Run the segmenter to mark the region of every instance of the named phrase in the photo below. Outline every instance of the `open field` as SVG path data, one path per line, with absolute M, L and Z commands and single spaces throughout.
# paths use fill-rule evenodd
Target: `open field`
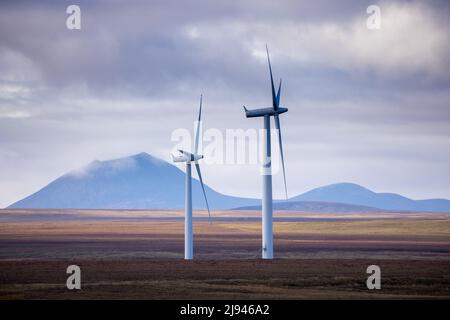
M 234 298 L 245 299 L 286 298 L 290 299 L 319 298 L 329 299 L 358 298 L 450 298 L 450 214 L 354 214 L 278 213 L 279 219 L 274 225 L 276 261 L 259 261 L 261 240 L 258 212 L 239 212 L 231 211 L 213 212 L 212 224 L 202 218 L 194 221 L 194 246 L 196 262 L 183 262 L 183 230 L 182 211 L 162 211 L 0 210 L 0 299 L 78 298 L 101 299 L 105 298 L 172 299 Z M 70 264 L 78 264 L 82 269 L 82 291 L 76 292 L 65 289 L 66 267 Z M 365 285 L 366 269 L 369 264 L 379 265 L 382 270 L 382 291 L 368 291 Z M 50 215 L 61 215 L 53 220 Z M 205 211 L 199 214 L 205 218 Z
M 15 261 L 4 261 L 0 263 L 1 277 L 0 298 L 5 299 L 179 299 L 402 299 L 409 298 L 432 299 L 450 299 L 450 274 L 448 261 L 435 261 L 413 260 L 406 263 L 402 260 L 393 260 L 281 259 L 273 261 L 247 260 L 201 260 L 192 262 L 165 260 L 91 260 L 69 261 L 28 261 L 19 263 Z M 82 270 L 82 291 L 70 291 L 65 288 L 67 264 L 77 262 Z M 382 269 L 382 290 L 368 291 L 365 284 L 367 266 L 376 262 Z

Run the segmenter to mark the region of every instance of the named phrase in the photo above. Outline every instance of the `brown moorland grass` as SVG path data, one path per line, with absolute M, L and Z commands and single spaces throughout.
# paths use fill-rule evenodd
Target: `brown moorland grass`
M 416 215 L 403 215 L 397 220 L 393 214 L 382 220 L 373 220 L 373 216 L 355 213 L 359 220 L 349 220 L 349 215 L 337 215 L 337 220 L 281 222 L 274 222 L 275 248 L 276 261 L 259 261 L 261 241 L 260 221 L 194 221 L 194 243 L 196 262 L 183 262 L 183 222 L 158 220 L 123 220 L 124 213 L 160 217 L 163 212 L 109 211 L 80 211 L 67 212 L 89 216 L 89 220 L 70 219 L 66 221 L 53 221 L 47 217 L 43 220 L 0 223 L 0 299 L 255 299 L 379 299 L 402 299 L 406 298 L 435 299 L 450 299 L 450 219 L 444 215 L 427 215 L 425 220 Z M 68 291 L 65 287 L 66 274 L 64 269 L 70 264 L 78 264 L 82 269 L 82 290 L 78 292 Z M 365 285 L 366 269 L 369 264 L 378 264 L 382 270 L 382 291 L 368 291 Z M 18 215 L 31 215 L 34 210 L 25 210 Z M 330 214 L 308 215 L 328 219 Z M 175 211 L 169 214 L 180 216 L 183 212 Z M 0 212 L 0 217 L 15 214 Z M 91 219 L 98 213 L 102 220 Z M 67 214 L 63 211 L 56 210 L 54 214 Z M 222 212 L 224 216 L 235 212 Z M 47 213 L 39 209 L 38 214 Z
M 1 284 L 0 299 L 424 299 L 450 299 L 450 263 L 446 261 L 433 262 L 421 260 L 402 261 L 394 260 L 378 260 L 292 259 L 281 259 L 272 261 L 250 260 L 231 260 L 217 261 L 205 260 L 188 262 L 180 260 L 143 260 L 95 261 L 89 260 L 77 261 L 82 270 L 82 291 L 70 291 L 65 288 L 66 275 L 65 268 L 74 261 L 28 261 L 20 263 L 16 261 L 0 261 Z M 369 291 L 365 284 L 367 266 L 374 263 L 380 265 L 382 272 L 382 290 Z

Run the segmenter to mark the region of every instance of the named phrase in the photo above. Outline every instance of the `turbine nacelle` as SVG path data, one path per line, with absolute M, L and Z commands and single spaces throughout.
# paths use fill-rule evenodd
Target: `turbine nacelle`
M 174 156 L 172 153 L 172 158 L 174 162 L 185 162 L 189 163 L 192 162 L 196 162 L 199 160 L 204 158 L 204 156 L 203 155 L 193 154 L 189 152 L 183 150 L 179 150 L 177 151 L 181 154 L 178 156 Z
M 278 115 L 284 113 L 288 111 L 288 108 L 283 107 L 279 107 L 276 109 L 272 108 L 274 107 L 261 108 L 250 110 L 249 110 L 244 106 L 243 106 L 247 118 L 255 117 L 272 116 Z

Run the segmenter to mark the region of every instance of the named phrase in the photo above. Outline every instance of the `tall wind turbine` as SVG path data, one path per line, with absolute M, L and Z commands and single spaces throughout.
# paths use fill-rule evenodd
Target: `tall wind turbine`
M 198 154 L 200 127 L 202 104 L 202 96 L 201 94 L 199 112 L 195 136 L 195 140 L 192 153 L 182 150 L 178 150 L 180 154 L 179 156 L 172 156 L 174 162 L 186 162 L 186 176 L 185 199 L 185 260 L 193 260 L 193 237 L 192 214 L 192 183 L 191 164 L 194 163 L 202 188 L 208 212 L 209 218 L 211 218 L 210 213 L 209 206 L 206 194 L 198 161 L 205 156 Z
M 287 190 L 282 142 L 279 115 L 288 111 L 288 109 L 280 106 L 281 78 L 280 80 L 277 94 L 275 94 L 275 90 L 269 54 L 268 49 L 266 44 L 266 49 L 270 75 L 272 95 L 272 107 L 249 110 L 244 106 L 245 113 L 247 118 L 258 117 L 264 117 L 264 133 L 265 137 L 263 147 L 263 152 L 262 175 L 263 180 L 262 205 L 262 259 L 273 259 L 273 209 L 272 186 L 271 151 L 270 122 L 270 117 L 273 116 L 275 121 L 275 127 L 278 133 L 278 139 L 281 156 L 284 183 L 286 200 L 288 199 Z

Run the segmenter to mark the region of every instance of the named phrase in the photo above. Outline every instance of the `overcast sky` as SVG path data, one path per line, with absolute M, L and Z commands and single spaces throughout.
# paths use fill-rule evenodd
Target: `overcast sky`
M 262 119 L 245 119 L 241 105 L 252 107 L 269 106 L 271 99 L 265 52 L 266 42 L 270 49 L 274 76 L 283 78 L 281 103 L 290 110 L 281 116 L 289 193 L 290 197 L 325 184 L 340 182 L 356 182 L 378 192 L 396 192 L 414 198 L 450 198 L 450 6 L 448 1 L 255 1 L 164 1 L 3 1 L 0 5 L 0 207 L 4 207 L 36 191 L 64 173 L 83 166 L 96 159 L 105 160 L 145 152 L 169 161 L 174 142 L 170 140 L 172 132 L 180 127 L 192 130 L 200 93 L 204 94 L 204 129 L 261 128 Z M 260 195 L 260 179 L 258 166 L 204 165 L 204 181 L 219 192 L 236 195 L 256 197 Z M 81 30 L 66 29 L 66 7 L 75 3 L 81 7 Z M 366 9 L 371 3 L 381 7 L 381 30 L 368 30 Z M 278 173 L 274 178 L 274 196 L 283 196 L 282 178 Z

